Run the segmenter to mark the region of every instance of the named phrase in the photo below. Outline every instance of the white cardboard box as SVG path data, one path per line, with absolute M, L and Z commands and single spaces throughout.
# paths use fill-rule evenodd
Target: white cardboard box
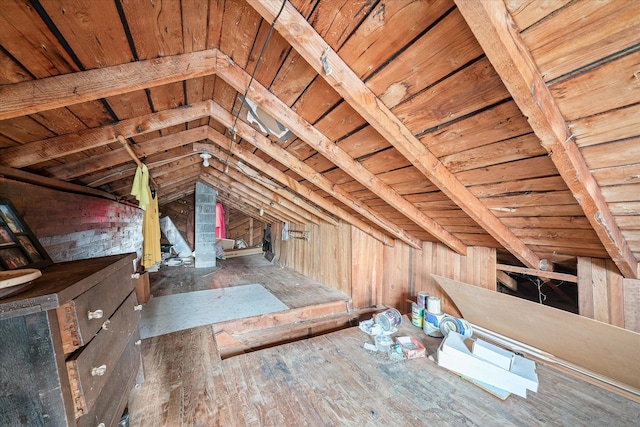
M 473 342 L 472 349 L 473 354 L 503 369 L 510 370 L 512 365 L 515 354 L 507 350 L 482 340 L 478 339 Z
M 455 332 L 450 332 L 441 344 L 438 350 L 438 364 L 463 376 L 482 382 L 525 398 L 527 390 L 537 392 L 538 384 L 538 379 L 535 369 L 535 362 L 518 355 L 514 355 L 510 370 L 503 369 L 473 354 L 466 344 L 463 336 Z

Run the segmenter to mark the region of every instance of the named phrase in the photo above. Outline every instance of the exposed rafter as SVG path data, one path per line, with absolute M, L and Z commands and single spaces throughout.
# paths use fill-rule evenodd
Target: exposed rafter
M 601 193 L 600 188 L 588 168 L 572 137 L 563 116 L 555 102 L 503 2 L 499 1 L 480 1 L 456 0 L 459 9 L 510 93 L 550 156 L 562 177 L 582 208 L 586 216 L 611 258 L 625 277 L 638 278 L 638 263 L 616 223 L 607 203 Z
M 51 77 L 43 79 L 22 82 L 10 85 L 0 85 L 0 120 L 11 118 L 107 97 L 213 74 L 215 73 L 215 52 L 206 50 L 179 55 L 162 57 L 148 60 Z
M 509 251 L 527 266 L 537 268 L 541 265 L 539 257 L 512 232 L 441 163 L 438 158 L 425 147 L 411 132 L 358 77 L 342 60 L 297 10 L 288 2 L 275 23 L 275 28 L 309 64 L 374 128 L 442 191 Z M 279 10 L 280 4 L 266 0 L 247 0 L 267 21 L 272 22 Z M 322 55 L 332 71 L 329 75 L 323 71 L 323 66 L 320 59 Z M 442 242 L 451 246 L 449 239 L 438 234 L 434 233 Z M 219 61 L 218 68 L 219 73 L 225 68 L 224 62 Z M 280 120 L 275 108 L 270 108 L 270 112 Z
M 316 208 L 302 201 L 296 200 L 296 196 L 273 181 L 255 171 L 256 177 L 249 174 L 244 174 L 223 149 L 211 144 L 198 144 L 199 149 L 205 146 L 205 150 L 221 161 L 226 161 L 227 168 L 218 166 L 214 160 L 209 162 L 218 170 L 244 185 L 255 189 L 270 197 L 276 202 L 278 197 L 283 198 L 282 203 L 286 205 L 289 209 L 294 211 L 303 210 L 309 214 L 333 225 L 337 225 L 337 221 L 333 218 L 325 214 Z M 212 128 L 211 132 L 216 132 Z M 198 150 L 195 146 L 193 150 Z
M 258 82 L 254 81 L 251 86 L 250 98 L 270 114 L 294 132 L 297 136 L 339 167 L 353 178 L 426 231 L 460 254 L 466 254 L 466 245 L 400 195 L 399 193 L 355 160 L 347 153 L 331 141 L 323 134 L 296 113 Z M 223 53 L 219 52 L 220 58 L 218 62 L 218 76 L 240 92 L 245 91 L 250 79 L 248 74 Z
M 240 201 L 249 205 L 256 209 L 261 210 L 268 215 L 274 218 L 278 221 L 285 222 L 298 222 L 300 221 L 291 218 L 269 204 L 254 199 L 236 191 L 232 193 L 228 185 L 214 178 L 215 177 L 208 173 L 204 173 L 200 175 L 200 180 L 210 185 L 218 191 L 226 191 L 229 197 L 233 197 L 235 200 Z M 304 223 L 304 220 L 299 222 Z
M 239 144 L 234 144 L 228 145 L 228 139 L 215 130 L 210 128 L 208 139 L 214 143 L 225 149 L 230 149 L 233 155 L 267 174 L 289 188 L 297 194 L 358 228 L 380 241 L 386 244 L 392 243 L 392 239 L 358 218 L 336 205 L 325 199 L 307 187 L 268 163 L 252 153 L 244 149 Z M 194 143 L 194 151 L 207 150 L 210 144 Z
M 339 186 L 335 185 L 321 174 L 285 150 L 273 144 L 270 140 L 242 121 L 237 121 L 236 130 L 239 136 L 266 153 L 279 162 L 286 165 L 298 174 L 381 227 L 391 234 L 415 248 L 421 248 L 420 240 L 386 219 L 380 217 L 371 209 L 361 202 L 354 198 L 346 191 Z M 217 103 L 211 101 L 211 114 L 213 118 L 228 127 L 232 127 L 234 123 L 234 116 Z
M 265 183 L 251 179 L 236 170 L 232 166 L 226 169 L 224 165 L 216 161 L 211 161 L 211 165 L 202 174 L 208 173 L 223 183 L 228 184 L 230 189 L 238 189 L 246 194 L 252 194 L 254 199 L 268 204 L 281 210 L 289 216 L 297 218 L 300 223 L 312 222 L 319 226 L 320 222 L 318 217 L 301 208 L 274 191 L 273 187 L 269 188 Z
M 209 116 L 208 101 L 198 103 L 170 110 L 166 110 L 118 122 L 114 124 L 33 142 L 17 146 L 0 149 L 0 164 L 13 167 L 20 168 L 85 150 L 102 146 L 117 141 L 117 135 L 122 135 L 126 138 L 164 129 L 168 127 Z
M 61 180 L 66 180 L 100 171 L 130 161 L 130 157 L 124 148 L 111 151 L 108 156 L 94 156 L 56 166 L 46 169 L 46 173 Z M 206 139 L 209 127 L 207 126 L 201 126 L 199 127 L 145 141 L 135 145 L 134 150 L 139 157 L 145 157 L 165 150 L 169 150 L 178 147 L 198 141 Z

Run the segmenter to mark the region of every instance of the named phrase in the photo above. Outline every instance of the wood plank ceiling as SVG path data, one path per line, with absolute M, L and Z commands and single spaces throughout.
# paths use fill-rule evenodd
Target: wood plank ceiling
M 512 0 L 499 1 L 445 0 L 296 0 L 284 3 L 274 0 L 145 1 L 129 0 L 74 1 L 48 0 L 7 0 L 0 10 L 0 170 L 7 177 L 54 178 L 128 199 L 136 164 L 117 138 L 121 134 L 139 159 L 148 165 L 162 205 L 191 194 L 198 179 L 218 189 L 221 201 L 252 216 L 297 223 L 347 221 L 390 246 L 397 238 L 418 249 L 424 241 L 440 241 L 463 255 L 468 246 L 497 247 L 503 259 L 516 259 L 525 266 L 539 268 L 542 260 L 575 266 L 576 256 L 611 258 L 625 277 L 637 277 L 640 239 L 640 2 Z M 245 97 L 294 133 L 283 142 L 247 123 Z M 210 167 L 204 167 L 199 153 L 211 153 Z

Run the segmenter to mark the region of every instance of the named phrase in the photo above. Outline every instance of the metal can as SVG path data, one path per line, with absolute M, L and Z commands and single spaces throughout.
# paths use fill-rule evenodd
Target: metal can
M 389 309 L 377 314 L 374 318 L 375 323 L 380 325 L 384 331 L 388 331 L 392 329 L 400 324 L 402 319 L 401 314 L 398 310 L 394 308 Z

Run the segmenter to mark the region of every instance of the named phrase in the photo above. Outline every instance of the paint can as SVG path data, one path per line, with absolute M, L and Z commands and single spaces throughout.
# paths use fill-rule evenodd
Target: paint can
M 424 308 L 415 303 L 412 303 L 412 324 L 418 328 L 422 328 L 423 324 Z
M 425 309 L 424 313 L 423 330 L 427 335 L 434 337 L 444 337 L 440 329 L 440 324 L 446 315 L 442 313 L 431 313 Z
M 441 302 L 440 298 L 434 296 L 430 296 L 427 298 L 427 302 L 426 311 L 427 311 L 431 313 L 440 313 L 442 312 L 441 307 Z
M 401 314 L 396 308 L 391 308 L 378 314 L 374 317 L 374 321 L 381 326 L 384 331 L 388 331 L 394 328 L 400 324 L 402 319 Z
M 418 294 L 417 301 L 417 305 L 421 308 L 426 308 L 427 299 L 429 296 L 427 292 L 423 291 L 419 291 Z
M 462 335 L 464 338 L 468 338 L 472 336 L 473 332 L 472 328 L 469 322 L 463 319 L 458 318 L 451 316 L 445 316 L 440 323 L 440 330 L 445 338 L 452 330 Z

